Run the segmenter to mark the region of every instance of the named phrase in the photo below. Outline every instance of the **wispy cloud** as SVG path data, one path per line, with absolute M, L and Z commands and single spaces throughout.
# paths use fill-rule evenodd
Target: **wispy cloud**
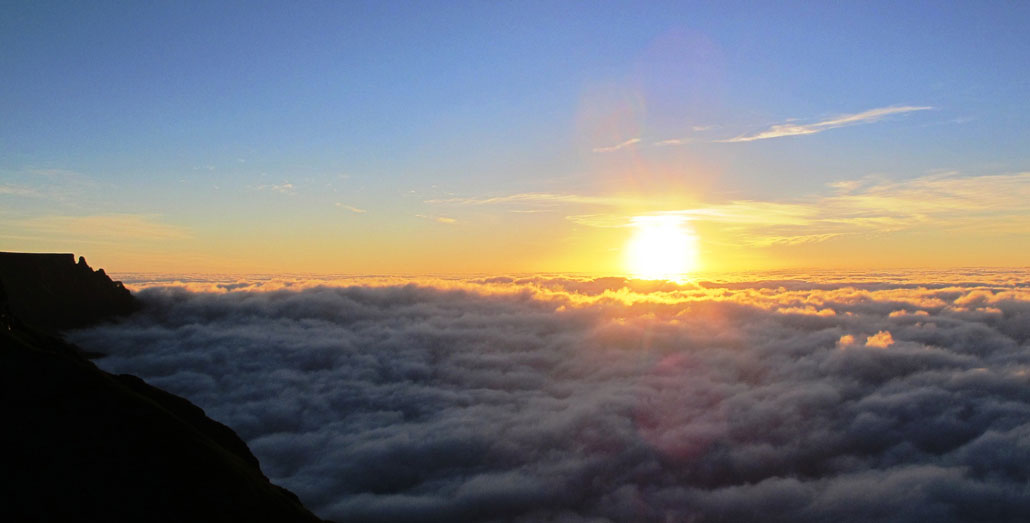
M 656 147 L 678 146 L 694 143 L 734 143 L 754 141 L 773 138 L 814 134 L 828 130 L 853 125 L 872 123 L 889 116 L 919 111 L 932 110 L 932 106 L 890 106 L 871 109 L 858 113 L 841 115 L 828 119 L 811 123 L 797 123 L 793 120 L 773 125 L 767 129 L 756 133 L 740 135 L 732 138 L 714 140 L 706 139 L 702 140 L 692 137 L 683 137 L 660 140 L 641 145 Z M 611 146 L 594 148 L 592 152 L 599 153 L 613 152 L 640 143 L 641 138 L 633 138 Z M 691 130 L 697 134 L 714 128 L 716 126 L 692 126 Z
M 0 195 L 25 196 L 37 196 L 40 194 L 34 189 L 23 186 L 11 184 L 0 184 Z
M 934 109 L 929 106 L 894 106 L 872 109 L 855 114 L 843 115 L 823 121 L 807 124 L 784 123 L 774 125 L 768 129 L 755 134 L 743 135 L 728 139 L 718 141 L 727 143 L 746 142 L 781 137 L 814 134 L 831 129 L 858 124 L 875 122 L 889 115 L 899 114 Z
M 699 140 L 693 137 L 679 137 L 681 138 L 666 139 L 651 143 L 650 145 L 655 147 L 676 146 L 707 141 L 705 140 Z M 690 128 L 695 133 L 701 133 L 717 127 L 712 125 L 695 125 Z
M 668 146 L 683 145 L 695 142 L 694 140 L 689 138 L 679 138 L 677 139 L 669 139 L 656 142 L 651 145 L 660 147 L 664 146 Z
M 159 216 L 147 214 L 125 214 L 113 213 L 109 214 L 82 216 L 43 216 L 13 221 L 5 225 L 11 233 L 31 236 L 40 239 L 52 239 L 75 242 L 107 242 L 187 239 L 191 237 L 190 232 L 182 227 L 161 223 Z
M 898 181 L 876 178 L 844 181 L 831 184 L 829 194 L 814 195 L 791 202 L 740 200 L 676 210 L 655 210 L 653 214 L 676 214 L 695 222 L 714 224 L 739 243 L 758 246 L 816 243 L 844 235 L 894 232 L 928 227 L 940 231 L 971 231 L 1002 234 L 1030 234 L 1030 210 L 1024 202 L 1030 201 L 1030 172 L 970 177 L 950 173 L 929 175 L 909 180 Z M 611 213 L 567 215 L 568 220 L 581 225 L 597 227 L 627 227 L 631 216 Z
M 51 168 L 30 168 L 25 171 L 31 175 L 37 177 L 53 179 L 64 181 L 75 180 L 79 180 L 87 178 L 84 174 L 74 170 L 69 169 Z
M 694 222 L 711 224 L 723 231 L 723 237 L 744 245 L 760 246 L 817 243 L 845 235 L 886 233 L 923 228 L 941 231 L 971 231 L 986 234 L 1030 234 L 1030 211 L 1025 202 L 1030 201 L 1030 172 L 979 176 L 963 176 L 954 172 L 944 172 L 898 181 L 877 177 L 838 181 L 828 184 L 825 191 L 786 201 L 738 200 L 704 203 L 679 209 L 652 198 L 549 193 L 522 193 L 492 197 L 427 200 L 428 204 L 463 206 L 493 206 L 509 212 L 537 212 L 544 211 L 564 213 L 567 220 L 580 225 L 602 228 L 618 228 L 631 226 L 626 209 L 633 209 L 635 213 L 678 215 Z
M 335 202 L 335 206 L 349 211 L 353 213 L 362 214 L 368 212 L 364 209 L 359 208 L 340 202 Z
M 288 182 L 284 182 L 283 184 L 277 184 L 261 185 L 256 187 L 257 190 L 262 191 L 267 190 L 277 192 L 283 194 L 295 194 L 295 187 L 292 183 Z
M 553 206 L 565 204 L 610 205 L 620 205 L 638 202 L 624 198 L 604 196 L 592 196 L 572 194 L 552 193 L 521 193 L 499 196 L 474 198 L 455 198 L 426 200 L 425 203 L 432 204 L 465 205 L 487 205 L 524 204 L 538 206 Z
M 0 183 L 0 196 L 5 195 L 46 199 L 62 203 L 82 200 L 98 190 L 98 185 L 87 176 L 76 171 L 66 169 L 38 168 L 29 167 L 17 170 L 8 170 L 0 169 L 0 178 L 6 183 Z
M 571 215 L 564 217 L 568 220 L 579 225 L 600 228 L 618 228 L 631 227 L 632 225 L 628 216 L 612 214 L 599 213 L 595 214 L 587 214 Z
M 632 138 L 623 142 L 610 146 L 594 148 L 592 152 L 599 153 L 604 153 L 617 151 L 638 143 L 642 140 L 639 138 Z
M 796 203 L 802 219 L 796 224 L 775 224 L 765 229 L 766 241 L 778 235 L 784 244 L 794 237 L 823 234 L 849 234 L 869 232 L 889 232 L 928 227 L 937 230 L 978 230 L 984 233 L 1005 232 L 1030 233 L 1030 211 L 1024 202 L 1030 201 L 1030 172 L 1024 173 L 968 177 L 951 174 L 933 175 L 901 181 L 871 178 L 833 186 L 836 193 Z M 755 232 L 763 232 L 759 227 Z
M 451 225 L 457 223 L 458 220 L 450 217 L 442 216 L 432 216 L 420 214 L 414 215 L 419 218 L 443 224 Z
M 738 227 L 780 225 L 802 226 L 809 224 L 817 214 L 817 209 L 803 204 L 753 201 L 745 200 L 719 204 L 706 205 L 688 209 L 672 210 L 659 210 L 649 213 L 655 215 L 670 215 L 681 216 L 691 221 L 722 223 Z M 609 213 L 596 213 L 565 216 L 567 220 L 582 225 L 604 228 L 632 227 L 631 216 Z

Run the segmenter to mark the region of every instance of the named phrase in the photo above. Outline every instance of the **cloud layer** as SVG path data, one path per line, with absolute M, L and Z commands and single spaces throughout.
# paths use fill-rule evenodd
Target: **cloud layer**
M 74 342 L 111 354 L 97 363 L 110 371 L 136 373 L 153 384 L 189 398 L 242 435 L 272 479 L 296 492 L 319 516 L 346 521 L 1018 521 L 1030 513 L 1030 280 L 1022 273 L 972 273 L 944 277 L 872 275 L 671 284 L 617 279 L 505 278 L 398 285 L 309 286 L 260 291 L 267 282 L 209 285 L 217 293 L 161 286 L 140 291 L 146 310 L 124 323 L 75 333 Z

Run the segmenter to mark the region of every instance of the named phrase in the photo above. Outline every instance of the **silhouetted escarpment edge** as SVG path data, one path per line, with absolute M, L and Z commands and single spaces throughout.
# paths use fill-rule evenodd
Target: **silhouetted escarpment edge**
M 112 281 L 102 268 L 94 271 L 81 256 L 76 264 L 73 254 L 45 254 L 0 252 L 0 281 L 7 294 L 11 310 L 16 317 L 33 328 L 53 333 L 64 330 L 83 327 L 137 311 L 140 305 L 128 290 L 119 282 Z
M 233 430 L 207 417 L 203 410 L 184 399 L 151 386 L 134 376 L 108 374 L 83 357 L 78 348 L 19 319 L 15 301 L 5 290 L 6 278 L 0 285 L 0 415 L 5 429 L 0 430 L 0 447 L 4 455 L 0 465 L 0 521 L 241 521 L 314 522 L 321 521 L 301 505 L 296 495 L 271 483 L 261 472 L 257 459 Z M 81 318 L 70 318 L 74 324 L 84 325 L 107 318 L 88 313 Z M 51 295 L 62 295 L 62 288 L 50 287 Z

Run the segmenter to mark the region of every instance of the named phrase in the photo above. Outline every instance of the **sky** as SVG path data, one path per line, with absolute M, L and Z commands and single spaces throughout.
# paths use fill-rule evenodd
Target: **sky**
M 632 259 L 668 252 L 632 250 L 658 221 L 689 245 L 682 268 L 694 271 L 1030 265 L 1030 38 L 1030 4 L 1017 2 L 644 2 L 217 2 L 40 2 L 0 3 L 0 251 L 72 251 L 113 272 L 304 272 L 361 274 L 569 272 L 632 274 Z

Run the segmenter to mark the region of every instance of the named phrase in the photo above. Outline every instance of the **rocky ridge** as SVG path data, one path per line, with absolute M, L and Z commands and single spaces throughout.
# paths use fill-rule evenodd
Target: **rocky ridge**
M 107 374 L 85 358 L 78 348 L 51 334 L 57 330 L 88 325 L 130 312 L 139 306 L 128 291 L 101 271 L 92 271 L 81 257 L 77 265 L 71 255 L 14 255 L 0 252 L 0 411 L 5 429 L 0 432 L 0 447 L 6 456 L 0 462 L 0 521 L 320 521 L 290 492 L 269 482 L 245 443 L 230 428 L 207 417 L 200 408 L 179 397 L 150 386 L 135 376 Z

